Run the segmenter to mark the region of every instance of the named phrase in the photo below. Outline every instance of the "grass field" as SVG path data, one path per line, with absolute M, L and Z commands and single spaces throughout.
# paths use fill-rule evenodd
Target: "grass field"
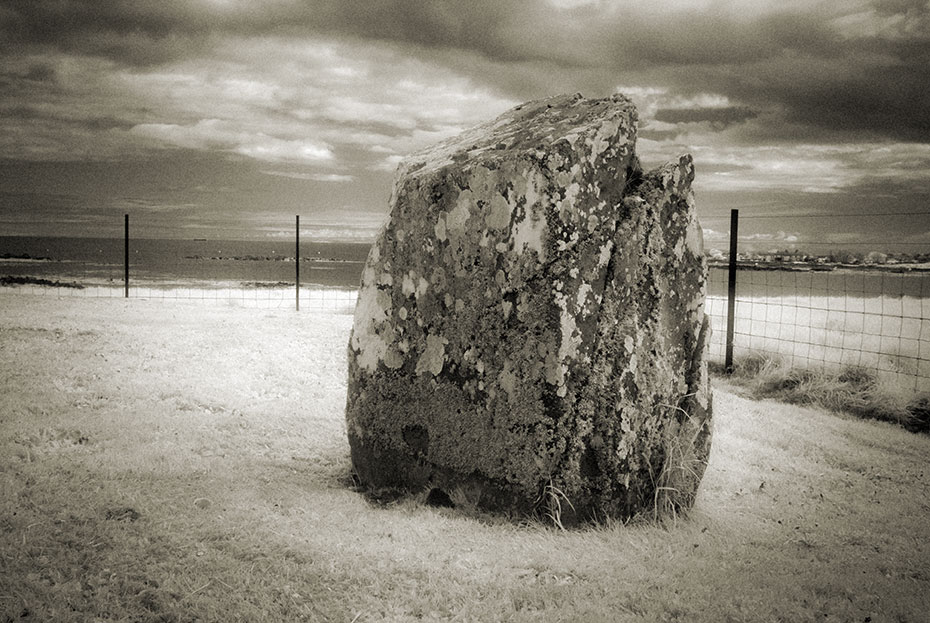
M 158 301 L 50 297 L 0 292 L 0 621 L 633 621 L 925 621 L 930 603 L 930 439 L 891 424 L 837 416 L 821 410 L 748 400 L 722 382 L 716 383 L 714 447 L 692 515 L 666 524 L 606 525 L 563 532 L 552 527 L 428 507 L 418 498 L 381 506 L 353 491 L 343 417 L 346 386 L 345 351 L 352 316 Z

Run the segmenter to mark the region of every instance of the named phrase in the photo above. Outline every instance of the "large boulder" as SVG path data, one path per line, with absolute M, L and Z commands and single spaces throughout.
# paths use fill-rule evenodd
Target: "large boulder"
M 710 390 L 704 356 L 708 327 L 704 314 L 705 262 L 690 186 L 694 173 L 689 155 L 645 174 L 634 152 L 637 119 L 634 105 L 623 96 L 589 100 L 575 94 L 520 105 L 494 120 L 407 158 L 396 171 L 389 220 L 372 247 L 363 275 L 349 347 L 349 380 L 346 418 L 353 465 L 360 482 L 368 488 L 441 489 L 455 501 L 508 512 L 547 514 L 558 522 L 683 510 L 691 506 L 709 454 L 711 423 Z

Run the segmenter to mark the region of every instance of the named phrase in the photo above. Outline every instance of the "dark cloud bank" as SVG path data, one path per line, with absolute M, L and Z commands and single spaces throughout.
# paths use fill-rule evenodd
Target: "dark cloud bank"
M 926 2 L 914 0 L 877 0 L 864 8 L 861 3 L 758 3 L 757 9 L 687 8 L 690 3 L 673 3 L 663 12 L 630 3 L 597 2 L 564 9 L 531 0 L 414 1 L 396 0 L 289 2 L 139 2 L 132 0 L 73 0 L 69 2 L 7 1 L 2 38 L 7 56 L 42 50 L 103 57 L 124 65 L 149 66 L 200 54 L 224 37 L 346 37 L 390 43 L 454 67 L 496 87 L 504 95 L 519 100 L 576 89 L 596 95 L 620 85 L 657 81 L 683 95 L 709 91 L 727 96 L 739 107 L 729 113 L 703 112 L 710 121 L 728 123 L 771 112 L 767 119 L 805 128 L 813 135 L 830 134 L 837 138 L 867 135 L 907 141 L 930 141 L 930 7 Z M 697 118 L 702 113 L 663 111 L 659 119 Z M 47 68 L 35 66 L 31 79 L 51 79 Z

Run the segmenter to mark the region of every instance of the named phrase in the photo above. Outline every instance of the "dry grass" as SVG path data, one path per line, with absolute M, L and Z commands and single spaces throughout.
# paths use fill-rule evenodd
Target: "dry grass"
M 569 531 L 426 506 L 417 498 L 376 505 L 352 490 L 344 426 L 345 352 L 350 316 L 196 306 L 175 302 L 67 299 L 0 294 L 0 576 L 0 621 L 754 621 L 922 621 L 930 609 L 929 438 L 885 423 L 837 417 L 825 411 L 741 398 L 726 384 L 716 390 L 714 446 L 693 513 L 664 524 L 609 525 Z
M 800 405 L 817 405 L 830 410 L 896 423 L 913 432 L 930 432 L 930 393 L 916 391 L 877 371 L 860 367 L 849 366 L 837 371 L 804 369 L 785 363 L 782 359 L 769 355 L 753 355 L 736 362 L 731 380 L 756 398 L 770 398 Z

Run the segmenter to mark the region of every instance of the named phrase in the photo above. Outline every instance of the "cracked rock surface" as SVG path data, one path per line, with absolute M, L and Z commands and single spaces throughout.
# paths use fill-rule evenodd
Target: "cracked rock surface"
M 505 512 L 547 514 L 561 523 L 684 510 L 691 507 L 710 449 L 711 401 L 705 358 L 708 324 L 704 314 L 706 268 L 691 187 L 694 171 L 690 155 L 644 173 L 635 154 L 636 110 L 621 94 L 600 100 L 574 95 L 534 101 L 407 158 L 396 170 L 389 220 L 371 249 L 362 279 L 349 348 L 349 377 L 346 418 L 353 465 L 362 484 L 368 488 L 441 489 L 454 501 Z

